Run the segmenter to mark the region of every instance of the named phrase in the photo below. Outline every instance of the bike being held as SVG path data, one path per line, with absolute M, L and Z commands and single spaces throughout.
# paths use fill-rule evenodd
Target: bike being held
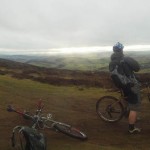
M 127 108 L 129 113 L 128 116 L 129 130 L 128 128 L 129 133 L 137 133 L 141 132 L 141 129 L 136 127 L 135 126 L 137 119 L 137 114 L 140 109 L 141 103 L 140 88 L 140 84 L 135 75 L 135 72 L 138 72 L 140 69 L 139 63 L 137 61 L 130 57 L 125 56 L 123 52 L 124 47 L 121 43 L 117 42 L 113 47 L 113 53 L 110 58 L 109 69 L 112 79 L 117 88 L 119 88 L 121 92 L 122 98 L 127 102 L 127 106 L 124 108 L 121 102 L 121 101 L 114 97 L 110 96 L 105 96 L 98 100 L 96 106 L 96 110 L 99 116 L 104 120 L 110 122 L 115 122 L 122 118 L 125 113 L 127 112 Z M 106 109 L 103 111 L 106 113 L 102 113 L 102 109 Z M 116 119 L 112 119 L 115 115 Z M 118 108 L 114 107 L 118 106 Z

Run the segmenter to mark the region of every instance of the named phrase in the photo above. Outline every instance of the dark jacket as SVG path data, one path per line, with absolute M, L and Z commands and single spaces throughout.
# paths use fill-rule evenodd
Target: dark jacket
M 109 71 L 114 71 L 112 70 L 116 67 L 115 66 L 120 64 L 120 61 L 124 60 L 123 61 L 123 62 L 121 66 L 122 67 L 118 67 L 118 72 L 123 74 L 124 73 L 125 73 L 127 77 L 128 76 L 132 78 L 133 77 L 135 77 L 137 79 L 134 74 L 134 72 L 136 72 L 140 70 L 140 67 L 137 61 L 130 57 L 125 57 L 122 52 L 116 52 L 111 55 L 111 60 L 109 64 Z M 136 84 L 128 84 L 125 86 L 122 85 L 118 79 L 118 78 L 115 77 L 111 79 L 113 80 L 113 81 L 117 88 L 122 89 L 125 97 L 126 97 L 126 100 L 131 104 L 137 104 L 140 99 L 139 92 L 139 85 L 137 81 Z
M 138 72 L 140 69 L 139 63 L 135 60 L 133 58 L 124 56 L 122 52 L 115 52 L 117 53 L 113 53 L 111 56 L 111 60 L 109 64 L 109 71 L 113 71 L 115 67 L 115 66 L 120 64 L 120 61 L 124 61 L 126 63 L 123 63 L 123 67 L 118 70 L 120 73 L 123 73 L 123 71 L 125 72 L 127 76 L 131 76 L 135 73 L 133 72 Z

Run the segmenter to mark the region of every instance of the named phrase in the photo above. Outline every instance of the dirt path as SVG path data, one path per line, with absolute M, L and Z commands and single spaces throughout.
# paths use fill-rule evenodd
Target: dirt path
M 99 93 L 96 93 L 95 90 L 81 91 L 80 92 L 75 91 L 77 89 L 70 89 L 70 93 L 65 93 L 66 91 L 65 89 L 62 93 L 61 91 L 57 92 L 55 88 L 55 91 L 48 95 L 48 94 L 44 97 L 45 93 L 44 93 L 43 97 L 47 100 L 44 101 L 45 105 L 45 112 L 51 112 L 56 120 L 68 123 L 80 129 L 88 135 L 88 141 L 83 141 L 77 140 L 62 134 L 51 131 L 40 131 L 46 134 L 48 145 L 48 150 L 91 150 L 101 150 L 99 149 L 106 150 L 146 150 L 150 149 L 150 119 L 149 121 L 150 115 L 150 103 L 146 100 L 142 102 L 142 109 L 141 114 L 142 120 L 137 125 L 142 128 L 142 133 L 137 135 L 131 135 L 127 132 L 128 126 L 127 118 L 122 119 L 119 123 L 110 124 L 102 121 L 97 115 L 95 111 L 95 106 Z M 0 114 L 0 130 L 1 134 L 0 143 L 0 150 L 12 150 L 10 143 L 10 136 L 12 132 L 12 128 L 17 125 L 25 125 L 26 123 L 24 120 L 15 114 L 9 113 L 4 109 L 5 105 L 1 105 Z M 22 102 L 22 107 L 26 108 L 26 106 L 34 110 L 33 102 L 37 101 L 34 97 L 33 101 L 26 101 Z M 9 102 L 5 101 L 5 104 Z M 72 93 L 71 90 L 74 90 Z

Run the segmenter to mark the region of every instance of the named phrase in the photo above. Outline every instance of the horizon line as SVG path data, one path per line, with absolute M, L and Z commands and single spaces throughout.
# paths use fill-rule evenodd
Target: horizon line
M 60 48 L 43 49 L 15 49 L 1 48 L 0 49 L 0 53 L 7 54 L 19 54 L 17 55 L 24 54 L 63 54 L 80 53 L 84 53 L 101 52 L 107 52 L 112 51 L 112 46 L 93 46 L 91 47 L 76 47 Z M 129 46 L 125 46 L 124 51 L 124 52 L 127 51 L 150 51 L 150 45 L 127 45 Z

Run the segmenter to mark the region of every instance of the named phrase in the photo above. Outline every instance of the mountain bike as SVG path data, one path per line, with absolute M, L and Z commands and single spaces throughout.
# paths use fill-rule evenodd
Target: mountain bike
M 55 131 L 58 131 L 62 133 L 71 137 L 83 140 L 85 140 L 87 139 L 87 135 L 78 129 L 68 124 L 56 121 L 53 119 L 52 114 L 48 113 L 45 117 L 42 112 L 42 111 L 44 107 L 44 103 L 43 105 L 42 101 L 39 101 L 37 105 L 37 107 L 36 111 L 34 115 L 29 112 L 23 111 L 18 110 L 13 107 L 12 105 L 8 105 L 7 110 L 7 111 L 12 112 L 14 112 L 22 116 L 23 116 L 23 118 L 27 119 L 31 121 L 32 121 L 32 125 L 31 128 L 36 129 L 51 129 Z
M 127 116 L 129 112 L 129 109 L 127 104 L 126 97 L 124 95 L 122 90 L 117 91 L 120 93 L 120 97 L 118 98 L 117 98 L 113 96 L 104 96 L 99 99 L 96 103 L 96 112 L 100 118 L 104 121 L 114 123 L 112 122 L 116 122 L 122 119 L 124 117 L 122 116 Z M 146 86 L 147 94 L 147 96 L 150 102 L 150 90 L 149 83 L 144 83 L 146 84 L 142 84 Z

